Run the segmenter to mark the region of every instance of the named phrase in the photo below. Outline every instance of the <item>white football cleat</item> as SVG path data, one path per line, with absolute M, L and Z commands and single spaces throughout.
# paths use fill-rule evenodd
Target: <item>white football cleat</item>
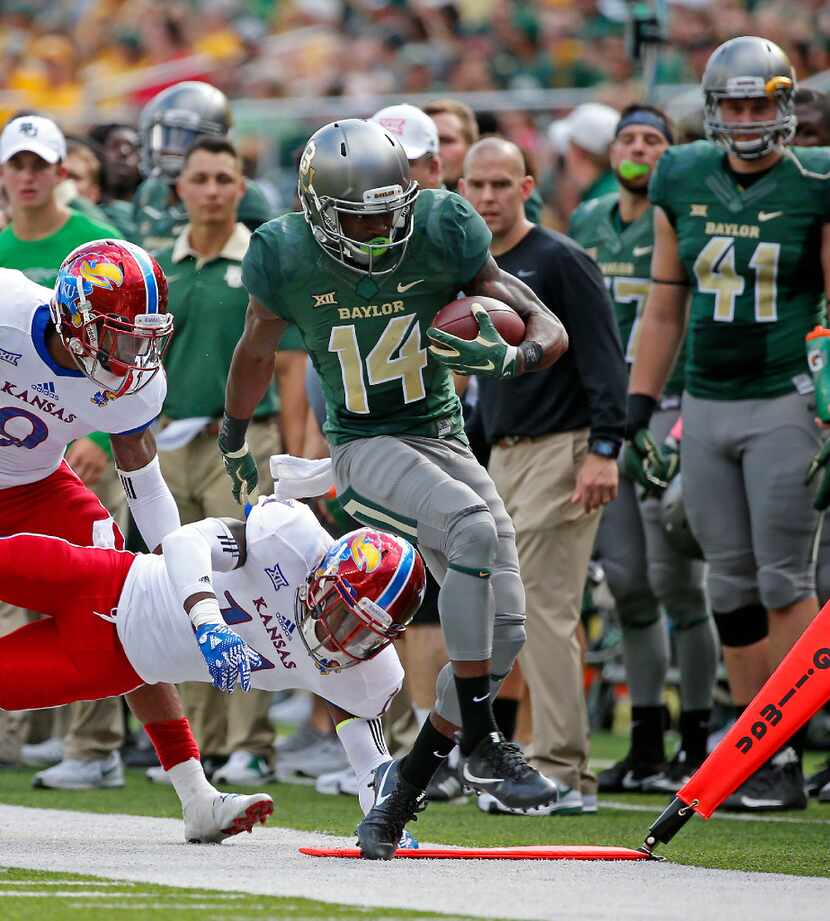
M 185 840 L 189 843 L 218 843 L 226 838 L 245 832 L 251 833 L 257 823 L 264 825 L 274 810 L 274 804 L 270 795 L 262 793 L 248 795 L 234 794 L 222 794 L 218 792 L 214 795 L 200 796 L 183 808 L 183 814 L 185 826 Z

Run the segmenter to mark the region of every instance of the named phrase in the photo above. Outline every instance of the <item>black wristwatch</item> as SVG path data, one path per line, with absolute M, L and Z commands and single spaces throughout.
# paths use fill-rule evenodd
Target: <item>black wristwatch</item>
M 616 459 L 620 452 L 621 446 L 618 442 L 607 439 L 597 438 L 589 440 L 589 448 L 590 452 L 605 458 L 612 459 Z

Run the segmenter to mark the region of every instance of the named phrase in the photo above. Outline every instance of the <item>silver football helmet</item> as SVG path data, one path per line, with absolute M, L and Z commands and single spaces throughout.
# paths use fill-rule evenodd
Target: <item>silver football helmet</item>
M 778 45 L 764 38 L 753 36 L 741 36 L 725 42 L 714 51 L 707 64 L 702 81 L 704 100 L 704 125 L 707 137 L 723 146 L 737 157 L 748 160 L 757 159 L 771 152 L 775 147 L 789 143 L 795 133 L 796 123 L 793 98 L 796 87 L 795 72 L 787 56 Z M 778 112 L 777 117 L 771 120 L 743 123 L 729 123 L 721 116 L 720 103 L 725 98 L 737 99 L 756 98 L 770 98 L 776 101 Z M 758 134 L 756 138 L 746 139 L 746 133 Z
M 308 141 L 299 164 L 298 194 L 306 219 L 318 244 L 332 257 L 350 269 L 370 275 L 384 275 L 395 271 L 402 261 L 413 230 L 414 207 L 419 185 L 409 177 L 409 164 L 401 143 L 378 124 L 360 119 L 348 119 L 331 123 L 318 130 Z M 387 233 L 368 240 L 358 240 L 343 231 L 342 216 L 363 216 L 380 214 L 389 216 Z

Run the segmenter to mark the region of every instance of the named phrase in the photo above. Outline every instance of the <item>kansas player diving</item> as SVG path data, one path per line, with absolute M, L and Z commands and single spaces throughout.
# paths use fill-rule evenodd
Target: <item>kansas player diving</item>
M 0 537 L 22 532 L 51 535 L 77 545 L 117 549 L 123 547 L 123 537 L 109 513 L 62 459 L 68 443 L 97 430 L 112 433 L 112 449 L 131 512 L 149 548 L 159 547 L 163 537 L 180 526 L 177 507 L 160 473 L 154 437 L 149 427 L 161 410 L 167 387 L 160 361 L 173 330 L 173 317 L 167 313 L 167 282 L 160 267 L 143 249 L 125 241 L 100 240 L 87 243 L 70 253 L 61 265 L 54 292 L 33 283 L 20 272 L 0 269 Z M 174 687 L 163 684 L 126 687 L 128 704 L 144 726 L 182 801 L 189 839 L 200 841 L 216 840 L 250 827 L 255 819 L 245 816 L 250 808 L 257 814 L 270 807 L 270 797 L 262 793 L 249 797 L 224 797 L 205 781 L 196 744 Z M 31 557 L 17 560 L 20 568 L 28 562 L 43 568 L 44 561 Z M 17 575 L 5 577 L 0 592 L 11 588 L 7 581 Z M 34 669 L 32 661 L 23 657 L 21 664 Z M 38 604 L 23 604 L 40 611 Z
M 374 804 L 370 784 L 375 770 L 390 762 L 379 718 L 401 686 L 404 672 L 390 641 L 402 633 L 423 600 L 426 567 L 410 543 L 390 534 L 361 529 L 334 542 L 304 504 L 271 496 L 261 498 L 245 522 L 211 518 L 184 526 L 162 539 L 163 555 L 138 554 L 111 548 L 81 547 L 58 538 L 23 533 L 0 539 L 0 599 L 46 612 L 49 616 L 0 639 L 0 706 L 9 709 L 53 706 L 78 699 L 98 699 L 156 682 L 211 681 L 220 690 L 304 688 L 325 699 L 357 777 L 364 812 Z M 247 818 L 267 817 L 273 807 L 269 799 L 250 805 Z

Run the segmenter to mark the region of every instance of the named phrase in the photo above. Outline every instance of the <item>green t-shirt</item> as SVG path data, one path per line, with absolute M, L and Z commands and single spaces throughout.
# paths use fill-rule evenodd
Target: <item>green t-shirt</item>
M 593 183 L 584 190 L 579 201 L 583 203 L 593 199 L 618 191 L 618 185 L 616 177 L 613 171 L 609 170 L 599 175 Z
M 109 222 L 128 240 L 138 240 L 133 218 L 133 206 L 131 202 L 120 200 L 111 200 L 98 206 Z
M 653 229 L 653 210 L 650 206 L 636 221 L 624 226 L 619 216 L 619 192 L 589 200 L 578 207 L 572 215 L 569 235 L 579 243 L 598 264 L 604 276 L 614 307 L 627 364 L 631 366 L 634 361 L 639 338 L 640 324 L 650 285 L 650 265 L 654 242 Z M 665 395 L 676 395 L 683 392 L 685 349 L 678 357 L 675 367 L 665 389 Z
M 680 257 L 690 283 L 692 294 L 687 339 L 686 389 L 695 397 L 717 400 L 770 398 L 786 394 L 809 380 L 805 351 L 805 334 L 824 319 L 824 283 L 820 255 L 822 228 L 830 215 L 830 150 L 823 148 L 790 148 L 763 177 L 742 190 L 727 167 L 724 150 L 707 140 L 669 149 L 660 159 L 650 184 L 650 199 L 664 210 L 676 229 Z
M 172 245 L 189 221 L 185 207 L 179 200 L 173 200 L 170 186 L 165 179 L 153 177 L 146 180 L 137 188 L 133 201 L 133 222 L 138 242 L 145 248 L 153 251 L 160 250 Z M 237 220 L 252 231 L 273 217 L 273 211 L 263 193 L 251 182 L 246 182 L 246 190 L 237 208 Z
M 333 444 L 385 434 L 444 436 L 463 433 L 461 409 L 449 371 L 429 355 L 425 333 L 437 311 L 451 300 L 476 276 L 488 257 L 491 234 L 484 221 L 462 197 L 445 190 L 421 190 L 414 210 L 414 230 L 401 265 L 392 274 L 373 277 L 347 269 L 318 246 L 302 214 L 293 212 L 268 223 L 254 233 L 243 263 L 243 281 L 248 291 L 277 315 L 296 324 L 319 375 L 327 406 L 326 435 Z
M 78 212 L 71 210 L 69 218 L 59 230 L 47 237 L 32 241 L 18 239 L 11 225 L 0 231 L 0 266 L 10 269 L 18 269 L 36 283 L 49 287 L 54 286 L 60 264 L 71 251 L 84 243 L 104 237 L 122 239 L 121 235 L 113 226 L 91 220 Z
M 194 256 L 189 254 L 174 263 L 172 245 L 155 255 L 169 280 L 169 310 L 174 317 L 174 334 L 164 360 L 168 384 L 163 413 L 172 420 L 204 416 L 219 418 L 224 408 L 226 382 L 235 346 L 244 328 L 248 296 L 243 284 L 239 259 L 220 256 L 200 266 Z M 276 388 L 273 381 L 254 413 L 255 418 L 274 414 L 280 409 Z M 303 349 L 296 330 L 292 326 L 283 337 L 279 348 Z

